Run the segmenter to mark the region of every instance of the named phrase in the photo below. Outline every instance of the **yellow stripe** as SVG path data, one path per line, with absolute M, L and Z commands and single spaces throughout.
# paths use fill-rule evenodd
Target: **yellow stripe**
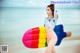
M 46 43 L 46 39 L 39 39 L 39 44 L 42 44 Z
M 38 29 L 40 29 L 39 38 L 40 39 L 46 38 L 47 34 L 46 33 L 46 28 L 43 26 Z
M 46 33 L 46 28 L 43 26 L 39 28 L 40 30 L 39 37 L 39 41 L 38 48 L 46 47 L 45 46 L 47 34 Z
M 45 47 L 45 44 L 40 44 L 39 43 L 38 48 L 42 48 Z
M 39 27 L 40 31 L 40 33 L 46 33 L 46 28 L 44 26 L 40 26 L 42 27 Z
M 47 35 L 45 32 L 44 34 L 40 33 L 39 35 L 39 39 L 44 39 L 48 36 Z
M 39 39 L 39 41 L 38 48 L 45 47 L 46 39 Z

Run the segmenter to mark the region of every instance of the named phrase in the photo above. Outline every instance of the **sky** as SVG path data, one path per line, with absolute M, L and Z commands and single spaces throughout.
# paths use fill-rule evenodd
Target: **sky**
M 38 8 L 46 7 L 49 3 L 50 5 L 51 1 L 76 1 L 80 1 L 80 0 L 0 0 L 1 6 L 0 7 L 38 7 L 36 8 L 40 7 Z M 56 7 L 61 8 L 80 8 L 80 3 L 78 5 L 78 2 L 76 5 L 75 3 L 73 4 L 74 3 L 66 4 L 65 3 L 63 4 L 56 3 Z

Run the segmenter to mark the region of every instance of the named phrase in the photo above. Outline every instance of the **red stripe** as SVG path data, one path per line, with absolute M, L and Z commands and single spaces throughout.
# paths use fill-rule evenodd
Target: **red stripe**
M 32 48 L 38 48 L 38 45 L 39 41 L 37 40 L 32 40 Z
M 39 36 L 39 31 L 40 33 L 39 27 L 35 27 L 37 28 L 32 28 L 32 48 L 38 48 L 38 46 L 39 40 L 38 42 Z
M 39 38 L 39 34 L 32 34 L 32 40 L 40 39 Z
M 37 28 L 32 28 L 32 40 L 37 39 L 39 39 L 39 30 L 40 32 L 39 27 L 35 27 Z
M 39 31 L 39 27 L 35 27 L 37 28 L 32 28 L 32 34 L 39 34 L 40 30 Z

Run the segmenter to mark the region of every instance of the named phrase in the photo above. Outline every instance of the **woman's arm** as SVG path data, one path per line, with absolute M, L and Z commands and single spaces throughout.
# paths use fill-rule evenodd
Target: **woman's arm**
M 58 19 L 58 14 L 56 9 L 54 17 L 55 19 L 55 23 L 57 23 Z

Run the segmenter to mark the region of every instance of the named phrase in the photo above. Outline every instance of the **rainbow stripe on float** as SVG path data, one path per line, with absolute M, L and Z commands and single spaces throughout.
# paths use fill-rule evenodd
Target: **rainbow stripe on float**
M 23 35 L 22 41 L 25 46 L 29 48 L 42 48 L 47 46 L 47 39 L 46 38 L 47 36 L 45 27 L 44 26 L 42 27 L 36 27 L 29 30 L 25 32 L 24 37 Z

